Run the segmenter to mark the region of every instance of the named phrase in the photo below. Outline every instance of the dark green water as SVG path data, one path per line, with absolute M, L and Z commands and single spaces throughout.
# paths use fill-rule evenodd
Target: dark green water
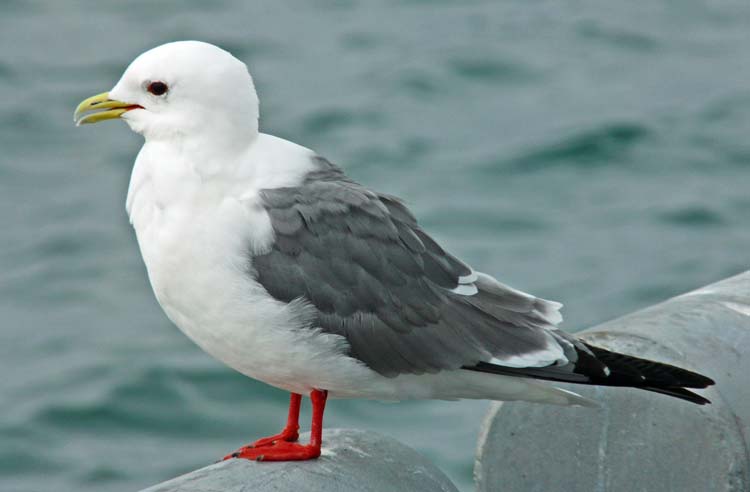
M 219 43 L 250 64 L 261 96 L 263 129 L 316 149 L 374 188 L 403 196 L 430 231 L 459 256 L 510 284 L 565 303 L 566 328 L 575 331 L 748 268 L 750 251 L 750 4 L 746 0 L 621 2 L 581 1 L 429 1 L 164 2 L 3 1 L 0 5 L 0 474 L 0 491 L 132 491 L 209 463 L 255 437 L 278 430 L 285 415 L 286 394 L 233 373 L 201 352 L 169 323 L 154 300 L 123 208 L 127 182 L 140 139 L 119 122 L 75 129 L 71 111 L 82 98 L 110 89 L 132 57 L 164 41 L 191 38 Z M 417 402 L 394 404 L 334 400 L 326 413 L 329 426 L 367 428 L 391 435 L 427 454 L 465 490 L 470 490 L 474 443 L 487 402 Z

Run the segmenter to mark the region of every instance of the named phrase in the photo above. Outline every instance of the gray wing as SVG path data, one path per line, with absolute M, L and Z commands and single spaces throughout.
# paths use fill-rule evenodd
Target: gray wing
M 509 361 L 509 366 L 540 365 L 554 363 L 555 357 L 540 364 L 533 363 L 538 354 L 564 356 L 559 339 L 548 329 L 559 320 L 558 305 L 506 287 L 488 276 L 474 273 L 467 265 L 445 251 L 420 228 L 414 217 L 398 199 L 371 191 L 349 179 L 335 166 L 318 157 L 320 169 L 312 173 L 297 187 L 262 190 L 261 197 L 270 216 L 275 238 L 271 250 L 252 259 L 252 266 L 258 282 L 276 299 L 288 302 L 302 297 L 315 308 L 316 318 L 312 326 L 345 337 L 349 344 L 351 355 L 382 375 L 415 374 L 472 366 L 482 361 Z

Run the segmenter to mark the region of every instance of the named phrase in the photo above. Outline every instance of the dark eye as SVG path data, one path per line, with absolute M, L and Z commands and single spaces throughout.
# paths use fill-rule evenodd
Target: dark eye
M 164 95 L 168 90 L 168 86 L 164 83 L 159 81 L 155 81 L 150 83 L 147 88 L 148 92 L 154 95 L 159 96 Z

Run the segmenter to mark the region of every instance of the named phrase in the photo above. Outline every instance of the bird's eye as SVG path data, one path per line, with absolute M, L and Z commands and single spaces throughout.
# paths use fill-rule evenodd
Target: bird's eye
M 164 83 L 160 81 L 156 81 L 150 83 L 147 88 L 148 92 L 154 95 L 159 96 L 164 95 L 168 90 L 168 86 Z

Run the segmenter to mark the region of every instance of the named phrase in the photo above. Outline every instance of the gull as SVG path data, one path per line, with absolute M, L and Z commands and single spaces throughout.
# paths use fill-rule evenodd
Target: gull
M 422 399 L 482 399 L 587 406 L 593 403 L 575 393 L 552 386 L 549 381 L 638 388 L 705 405 L 709 401 L 685 388 L 706 388 L 713 380 L 688 370 L 609 351 L 592 345 L 559 329 L 561 304 L 519 291 L 476 269 L 443 249 L 422 227 L 399 198 L 367 188 L 347 176 L 343 170 L 308 148 L 259 131 L 259 101 L 247 66 L 222 48 L 199 41 L 181 41 L 159 46 L 137 56 L 111 90 L 82 101 L 73 117 L 78 125 L 120 118 L 145 139 L 132 170 L 126 205 L 154 294 L 168 318 L 203 350 L 240 373 L 291 393 L 286 427 L 278 434 L 261 439 L 224 457 L 273 461 L 315 459 L 321 452 L 323 417 L 327 397 L 391 400 Z M 309 395 L 312 406 L 310 443 L 298 443 L 301 395 Z

